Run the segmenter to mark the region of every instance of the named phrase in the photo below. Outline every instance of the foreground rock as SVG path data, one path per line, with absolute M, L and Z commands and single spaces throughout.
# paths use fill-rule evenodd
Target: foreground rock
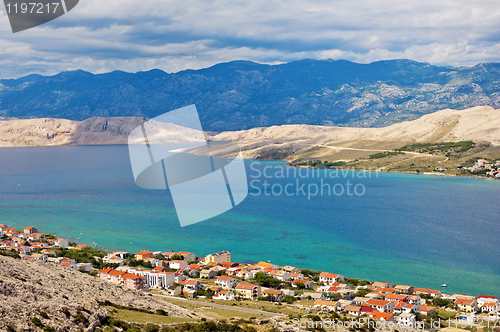
M 7 257 L 0 256 L 0 318 L 0 331 L 8 331 L 12 328 L 16 331 L 28 331 L 37 330 L 36 325 L 31 321 L 34 317 L 38 318 L 43 326 L 49 326 L 58 331 L 76 331 L 83 327 L 86 331 L 92 331 L 99 326 L 108 314 L 107 310 L 103 305 L 106 300 L 116 304 L 138 309 L 143 309 L 155 312 L 160 309 L 165 311 L 171 316 L 198 318 L 197 314 L 169 303 L 155 299 L 147 294 L 115 286 L 90 275 L 60 267 L 49 263 L 20 261 Z

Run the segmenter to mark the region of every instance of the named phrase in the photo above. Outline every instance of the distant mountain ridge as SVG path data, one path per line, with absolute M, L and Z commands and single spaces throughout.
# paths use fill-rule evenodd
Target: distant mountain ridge
M 362 64 L 341 60 L 303 60 L 277 65 L 266 65 L 245 61 L 233 61 L 198 70 L 188 70 L 171 74 L 156 70 L 132 74 L 118 71 L 97 75 L 79 70 L 50 76 L 32 75 L 17 79 L 0 80 L 0 117 L 13 118 L 62 118 L 79 121 L 92 117 L 130 117 L 151 118 L 177 108 L 192 104 L 197 106 L 204 130 L 209 131 L 238 130 L 276 125 L 293 124 L 328 125 L 366 127 L 380 127 L 418 118 L 423 115 L 447 108 L 464 109 L 476 106 L 490 106 L 496 109 L 500 108 L 500 63 L 485 63 L 470 67 L 441 67 L 409 60 L 393 60 Z

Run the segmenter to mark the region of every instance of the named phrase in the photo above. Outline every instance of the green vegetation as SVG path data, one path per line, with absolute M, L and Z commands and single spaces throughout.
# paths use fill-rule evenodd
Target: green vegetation
M 256 281 L 258 285 L 262 286 L 263 287 L 271 287 L 275 289 L 280 289 L 281 287 L 282 282 L 280 280 L 276 279 L 271 276 L 261 272 L 257 272 L 252 280 Z
M 56 248 L 52 250 L 54 250 L 56 257 L 65 257 L 73 259 L 80 263 L 91 263 L 96 268 L 101 268 L 102 266 L 101 262 L 96 260 L 93 256 L 101 257 L 101 258 L 107 255 L 107 252 L 97 249 L 92 248 L 78 249 Z
M 404 155 L 406 153 L 402 152 L 396 151 L 395 152 L 387 151 L 385 152 L 384 152 L 373 154 L 369 156 L 369 159 L 379 159 L 391 156 L 402 155 L 400 154 Z
M 344 283 L 349 284 L 351 284 L 354 288 L 358 286 L 362 286 L 369 285 L 370 283 L 369 281 L 361 279 L 351 278 L 344 278 Z
M 32 323 L 36 326 L 41 326 L 41 320 L 39 318 L 35 317 L 34 316 L 31 320 Z
M 325 167 L 326 168 L 336 167 L 345 166 L 347 162 L 341 161 L 332 162 L 326 161 L 323 162 L 319 160 L 314 160 L 312 161 L 303 162 L 296 165 L 301 166 L 309 166 L 315 168 Z
M 467 151 L 473 148 L 476 144 L 472 141 L 462 141 L 458 142 L 434 143 L 416 143 L 402 147 L 393 151 L 412 151 L 422 153 L 429 153 L 431 154 L 440 152 L 449 155 L 453 152 L 458 153 Z

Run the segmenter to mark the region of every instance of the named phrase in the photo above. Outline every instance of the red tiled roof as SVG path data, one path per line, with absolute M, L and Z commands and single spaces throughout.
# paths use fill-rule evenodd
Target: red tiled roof
M 238 284 L 236 288 L 237 289 L 249 289 L 247 290 L 253 289 L 257 287 L 256 285 L 246 284 Z

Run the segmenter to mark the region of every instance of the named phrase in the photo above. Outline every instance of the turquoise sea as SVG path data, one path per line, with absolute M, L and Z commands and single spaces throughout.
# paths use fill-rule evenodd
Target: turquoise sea
M 332 171 L 317 171 L 292 169 L 283 175 L 279 172 L 285 168 L 283 162 L 247 162 L 248 179 L 251 184 L 249 196 L 234 209 L 213 219 L 180 228 L 169 191 L 144 190 L 135 186 L 126 146 L 85 146 L 77 147 L 0 148 L 0 222 L 13 227 L 35 226 L 43 231 L 63 236 L 84 244 L 96 242 L 98 247 L 136 252 L 143 249 L 169 251 L 191 251 L 200 256 L 225 249 L 233 253 L 233 261 L 254 262 L 261 260 L 304 268 L 319 269 L 352 277 L 439 289 L 442 282 L 449 285 L 443 292 L 500 295 L 500 181 L 488 181 L 484 179 L 389 173 L 352 173 L 335 177 Z M 326 194 L 307 197 L 307 186 L 312 194 L 323 185 L 336 186 L 336 194 L 345 189 L 342 195 Z M 291 195 L 278 194 L 287 185 Z M 304 192 L 296 189 L 302 185 Z

